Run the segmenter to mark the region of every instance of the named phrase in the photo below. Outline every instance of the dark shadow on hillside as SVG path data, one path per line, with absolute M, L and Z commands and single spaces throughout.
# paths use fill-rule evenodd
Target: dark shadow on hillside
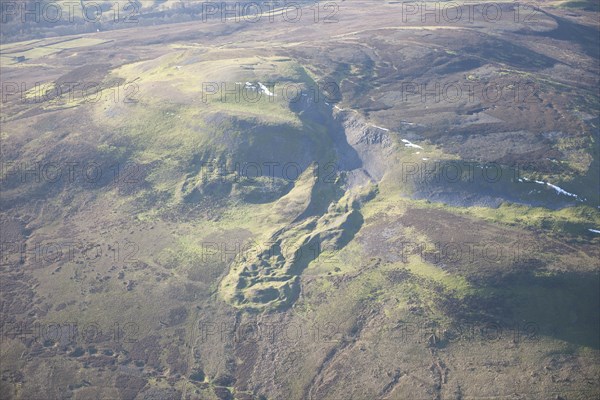
M 494 38 L 490 38 L 474 47 L 468 46 L 461 50 L 466 54 L 479 56 L 489 61 L 506 64 L 525 70 L 538 70 L 552 67 L 558 62 L 554 59 L 533 51 L 532 50 L 505 40 Z
M 320 149 L 318 156 L 318 161 L 328 163 L 335 162 L 336 172 L 354 170 L 362 167 L 362 162 L 359 155 L 353 147 L 347 142 L 345 130 L 341 123 L 332 116 L 332 106 L 327 101 L 334 101 L 322 95 L 317 102 L 309 96 L 298 101 L 290 103 L 290 107 L 300 118 L 302 122 L 304 130 L 310 130 L 318 133 L 324 129 L 323 134 L 328 135 L 331 142 L 331 149 Z M 315 83 L 313 87 L 319 87 Z
M 536 183 L 531 177 L 534 172 L 523 168 L 518 169 L 494 163 L 488 165 L 462 161 L 451 160 L 446 162 L 422 163 L 403 175 L 403 179 L 413 185 L 413 197 L 463 207 L 478 206 L 497 207 L 504 202 L 508 202 L 530 206 L 558 209 L 570 206 L 583 205 L 597 206 L 600 198 L 589 189 L 598 187 L 598 179 L 592 184 L 593 177 L 589 175 L 592 171 L 585 176 L 577 176 L 570 182 L 548 182 L 571 194 L 564 193 L 544 183 Z M 595 159 L 593 166 L 597 163 Z
M 461 304 L 445 304 L 445 311 L 460 321 L 468 321 L 478 324 L 491 324 L 502 329 L 502 336 L 509 337 L 520 330 L 521 340 L 535 341 L 543 337 L 558 339 L 576 345 L 600 350 L 600 276 L 598 272 L 583 273 L 567 272 L 549 276 L 535 276 L 532 272 L 510 275 L 486 287 L 482 287 L 482 293 L 469 299 Z
M 599 29 L 589 26 L 581 25 L 562 17 L 551 14 L 539 8 L 539 11 L 552 18 L 557 22 L 558 26 L 557 28 L 549 32 L 524 32 L 533 36 L 543 36 L 579 44 L 587 55 L 597 60 L 600 55 L 599 37 L 600 33 Z

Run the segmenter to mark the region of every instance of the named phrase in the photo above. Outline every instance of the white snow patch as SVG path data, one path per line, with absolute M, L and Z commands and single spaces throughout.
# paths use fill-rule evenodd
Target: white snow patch
M 424 148 L 420 146 L 413 143 L 406 139 L 402 139 L 402 142 L 404 142 L 406 147 L 409 147 L 422 149 Z
M 268 96 L 275 96 L 275 94 L 270 91 L 265 85 L 260 82 L 258 82 L 258 84 L 264 93 Z
M 371 125 L 376 128 L 384 131 L 389 132 L 389 129 L 381 127 L 376 125 Z
M 557 193 L 566 195 L 572 197 L 578 198 L 578 195 L 568 192 L 561 188 L 557 186 L 547 182 L 539 181 L 536 180 L 535 182 L 539 184 L 544 184 L 550 187 L 556 191 Z
M 537 180 L 533 180 L 533 181 L 526 178 L 519 178 L 518 181 L 521 182 L 534 182 L 538 184 L 547 186 L 553 189 L 558 193 L 556 194 L 561 194 L 579 199 L 581 201 L 585 201 L 580 198 L 577 194 L 571 193 L 551 183 Z

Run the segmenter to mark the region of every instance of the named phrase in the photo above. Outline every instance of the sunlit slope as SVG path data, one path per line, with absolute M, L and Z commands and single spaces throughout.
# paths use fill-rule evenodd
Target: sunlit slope
M 309 103 L 297 91 L 317 86 L 300 65 L 287 58 L 267 57 L 232 58 L 233 52 L 188 50 L 174 52 L 157 60 L 132 64 L 113 71 L 111 78 L 134 82 L 141 96 L 132 103 L 101 103 L 97 105 L 95 117 L 99 124 L 106 122 L 136 147 L 135 159 L 142 163 L 159 162 L 160 166 L 150 179 L 156 187 L 172 191 L 185 198 L 203 193 L 210 195 L 210 191 L 203 192 L 202 187 L 214 179 L 231 188 L 221 194 L 252 192 L 253 186 L 262 187 L 268 192 L 267 182 L 273 190 L 285 190 L 289 183 L 313 162 L 335 162 L 335 156 L 331 151 L 331 139 L 324 126 L 306 126 L 298 115 L 297 107 L 303 107 L 302 112 L 320 115 L 323 103 Z M 289 87 L 299 94 L 288 95 L 285 91 Z

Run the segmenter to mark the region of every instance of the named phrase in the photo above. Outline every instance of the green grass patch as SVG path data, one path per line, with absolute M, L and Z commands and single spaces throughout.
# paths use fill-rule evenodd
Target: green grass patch
M 529 207 L 515 204 L 503 203 L 500 207 L 496 208 L 479 207 L 459 208 L 447 207 L 455 212 L 472 215 L 488 221 L 510 225 L 515 225 L 546 230 L 555 233 L 575 235 L 590 235 L 589 228 L 598 229 L 600 226 L 600 212 L 589 206 L 585 206 L 569 207 L 558 210 L 553 210 L 542 207 Z
M 593 0 L 572 0 L 566 1 L 561 3 L 559 7 L 564 8 L 570 8 L 579 9 L 587 11 L 600 12 L 600 2 Z
M 446 289 L 454 292 L 455 295 L 461 298 L 473 293 L 471 286 L 465 278 L 461 276 L 451 274 L 438 267 L 423 261 L 417 255 L 410 258 L 406 268 L 415 275 L 431 280 L 442 285 Z

